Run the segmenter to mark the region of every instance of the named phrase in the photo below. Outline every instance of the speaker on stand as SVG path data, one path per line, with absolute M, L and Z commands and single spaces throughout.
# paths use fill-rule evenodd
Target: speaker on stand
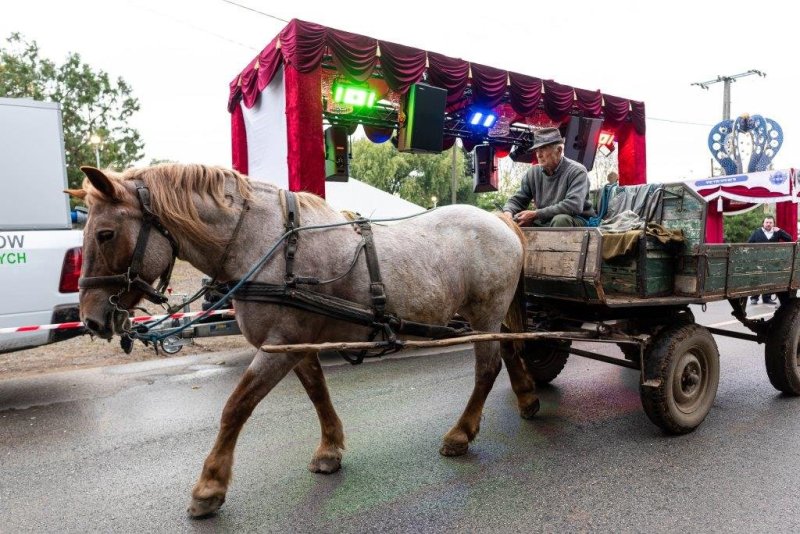
M 473 191 L 476 193 L 490 192 L 499 190 L 498 189 L 497 160 L 494 149 L 491 145 L 487 144 L 476 145 L 473 151 Z
M 345 182 L 348 181 L 349 166 L 348 161 L 349 157 L 348 152 L 348 132 L 346 127 L 337 125 L 331 126 L 325 130 L 325 175 L 327 181 Z

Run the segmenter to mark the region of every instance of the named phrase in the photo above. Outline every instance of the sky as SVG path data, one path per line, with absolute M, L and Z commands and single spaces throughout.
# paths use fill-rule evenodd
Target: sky
M 691 84 L 758 69 L 767 77 L 748 76 L 731 84 L 731 115 L 760 114 L 780 123 L 786 140 L 774 161 L 777 169 L 800 166 L 800 106 L 796 101 L 800 80 L 797 59 L 796 23 L 787 6 L 759 9 L 770 4 L 736 0 L 710 2 L 677 0 L 669 2 L 618 1 L 512 2 L 443 2 L 408 0 L 400 2 L 328 1 L 202 0 L 27 0 L 4 2 L 0 24 L 0 39 L 15 31 L 38 43 L 42 55 L 61 63 L 70 51 L 80 54 L 85 63 L 128 81 L 142 108 L 131 121 L 145 140 L 145 164 L 153 158 L 230 166 L 230 119 L 226 109 L 229 83 L 292 17 L 563 83 L 646 102 L 648 182 L 664 182 L 705 177 L 711 174 L 711 157 L 706 144 L 709 131 L 723 116 L 723 83 L 712 84 L 707 91 Z

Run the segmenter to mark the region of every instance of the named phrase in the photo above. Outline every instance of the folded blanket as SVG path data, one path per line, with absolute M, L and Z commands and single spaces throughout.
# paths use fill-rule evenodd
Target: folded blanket
M 685 241 L 682 229 L 669 229 L 655 223 L 648 223 L 645 228 L 641 219 L 637 222 L 627 215 L 634 212 L 624 212 L 613 219 L 620 219 L 607 221 L 608 227 L 615 230 L 607 230 L 605 224 L 599 228 L 604 232 L 602 248 L 603 260 L 608 260 L 634 251 L 643 231 L 649 236 L 653 237 L 666 246 L 679 244 Z

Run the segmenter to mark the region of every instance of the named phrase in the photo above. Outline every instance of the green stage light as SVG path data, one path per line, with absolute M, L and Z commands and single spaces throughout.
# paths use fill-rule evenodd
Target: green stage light
M 350 105 L 354 107 L 364 107 L 369 108 L 373 107 L 376 101 L 376 91 L 368 85 L 353 85 L 342 82 L 336 81 L 333 86 L 332 92 L 334 103 L 345 105 Z

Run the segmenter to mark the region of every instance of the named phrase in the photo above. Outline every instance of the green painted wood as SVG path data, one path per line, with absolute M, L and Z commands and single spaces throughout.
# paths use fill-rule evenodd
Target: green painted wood
M 565 298 L 570 300 L 591 301 L 595 302 L 599 300 L 597 291 L 590 281 L 582 281 L 567 279 L 545 279 L 529 277 L 525 276 L 525 292 L 556 298 Z

